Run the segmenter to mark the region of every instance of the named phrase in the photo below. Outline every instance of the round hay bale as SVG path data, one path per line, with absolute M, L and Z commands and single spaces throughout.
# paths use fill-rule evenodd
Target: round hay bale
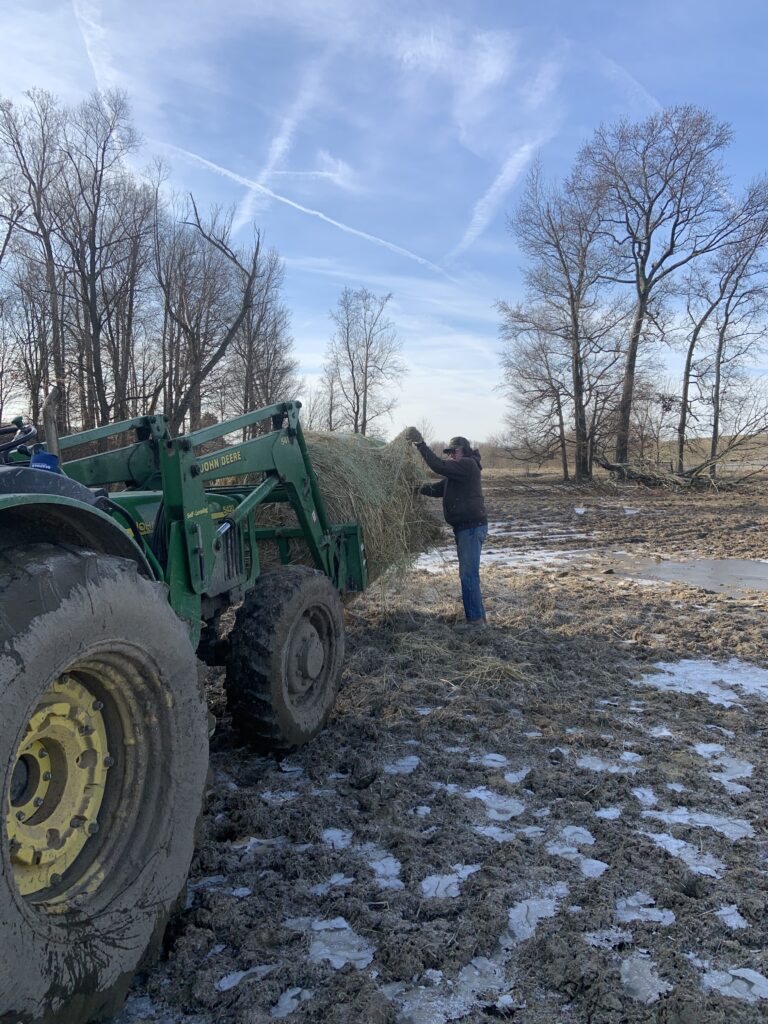
M 441 524 L 425 500 L 417 494 L 418 487 L 429 479 L 424 463 L 402 434 L 386 444 L 357 435 L 307 432 L 305 436 L 308 452 L 317 476 L 330 523 L 358 522 L 362 527 L 368 562 L 369 577 L 372 581 L 391 567 L 405 564 L 418 554 L 435 545 L 441 537 Z M 286 506 L 266 505 L 259 509 L 257 517 L 260 525 L 284 524 L 296 520 Z M 292 544 L 293 561 L 311 562 L 309 554 L 302 544 Z

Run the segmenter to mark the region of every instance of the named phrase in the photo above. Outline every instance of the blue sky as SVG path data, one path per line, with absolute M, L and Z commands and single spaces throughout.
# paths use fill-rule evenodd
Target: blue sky
M 203 202 L 233 206 L 243 242 L 254 219 L 286 263 L 286 300 L 292 311 L 297 356 L 308 383 L 317 374 L 330 331 L 328 313 L 344 286 L 394 293 L 390 306 L 409 368 L 390 430 L 427 418 L 441 437 L 460 432 L 478 441 L 499 430 L 505 404 L 494 388 L 499 378 L 496 300 L 520 298 L 520 260 L 505 225 L 531 161 L 538 153 L 548 175 L 566 172 L 580 144 L 600 121 L 626 116 L 640 118 L 661 106 L 692 101 L 732 123 L 737 136 L 727 163 L 737 185 L 765 170 L 766 48 L 768 6 L 754 2 L 581 0 L 482 2 L 375 0 L 3 0 L 0 4 L 0 94 L 14 99 L 31 86 L 45 87 L 70 102 L 96 88 L 122 87 L 129 93 L 147 158 L 162 155 L 174 189 L 192 191 Z

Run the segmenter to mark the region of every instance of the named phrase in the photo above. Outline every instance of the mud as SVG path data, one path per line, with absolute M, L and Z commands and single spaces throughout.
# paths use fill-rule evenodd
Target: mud
M 630 489 L 578 489 L 543 483 L 531 488 L 498 474 L 485 483 L 493 521 L 482 567 L 490 628 L 468 636 L 452 629 L 461 612 L 450 544 L 405 575 L 383 580 L 346 610 L 349 650 L 342 692 L 331 725 L 313 744 L 279 763 L 238 748 L 227 718 L 219 674 L 210 674 L 210 698 L 220 722 L 212 744 L 214 777 L 184 909 L 174 923 L 163 961 L 138 979 L 120 1021 L 262 1024 L 278 1019 L 315 1024 L 434 1024 L 510 1020 L 524 1024 L 748 1024 L 768 1014 L 768 871 L 766 747 L 768 692 L 755 668 L 768 668 L 766 593 L 740 588 L 727 595 L 678 582 L 620 575 L 615 551 L 650 559 L 768 559 L 765 492 L 681 496 Z

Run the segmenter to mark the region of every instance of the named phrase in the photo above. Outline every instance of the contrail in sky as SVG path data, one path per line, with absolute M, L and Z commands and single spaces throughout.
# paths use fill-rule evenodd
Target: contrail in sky
M 442 276 L 454 280 L 445 270 L 428 260 L 404 248 L 379 237 L 352 227 L 329 217 L 320 211 L 306 207 L 273 191 L 264 185 L 245 177 L 189 151 L 168 143 L 161 143 L 164 147 L 172 150 L 190 160 L 246 187 L 259 192 L 274 200 L 331 225 L 346 233 L 365 239 L 394 253 L 416 262 Z

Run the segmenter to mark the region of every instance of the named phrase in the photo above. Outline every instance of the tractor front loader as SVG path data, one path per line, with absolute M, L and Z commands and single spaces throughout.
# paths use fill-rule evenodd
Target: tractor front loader
M 199 661 L 226 665 L 226 692 L 234 729 L 259 750 L 285 752 L 305 743 L 323 727 L 333 707 L 345 654 L 341 594 L 364 589 L 368 578 L 360 525 L 329 522 L 299 421 L 300 402 L 286 402 L 180 437 L 172 437 L 164 415 L 144 416 L 57 440 L 48 407 L 47 446 L 36 445 L 34 428 L 19 419 L 0 433 L 0 1024 L 81 1024 L 117 1013 L 136 968 L 159 949 L 166 922 L 185 884 L 208 770 L 209 715 L 198 669 Z M 277 501 L 293 509 L 295 525 L 258 526 L 255 511 Z M 220 615 L 238 605 L 230 636 L 220 636 Z M 85 444 L 97 453 L 66 462 L 66 452 Z M 293 562 L 297 542 L 314 567 Z M 266 431 L 228 446 L 217 439 Z M 134 439 L 122 448 L 109 444 L 126 432 Z M 268 550 L 275 555 L 272 569 L 263 565 Z

